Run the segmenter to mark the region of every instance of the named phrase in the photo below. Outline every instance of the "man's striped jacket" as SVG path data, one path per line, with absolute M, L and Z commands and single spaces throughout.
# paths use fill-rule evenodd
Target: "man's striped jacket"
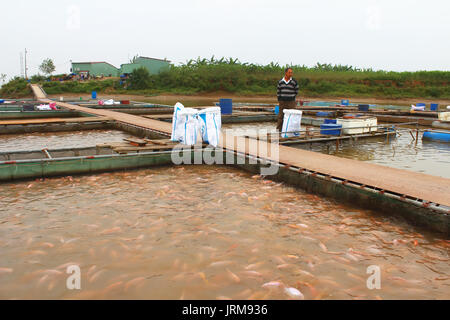
M 296 80 L 292 78 L 287 82 L 283 77 L 278 83 L 277 91 L 278 101 L 295 101 L 295 99 L 297 95 L 299 90 L 299 86 Z

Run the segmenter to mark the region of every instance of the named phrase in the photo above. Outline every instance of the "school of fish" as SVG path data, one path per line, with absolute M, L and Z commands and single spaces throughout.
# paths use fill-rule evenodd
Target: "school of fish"
M 0 184 L 0 299 L 282 299 L 448 299 L 450 295 L 449 241 L 417 230 L 401 220 L 391 218 L 372 211 L 358 209 L 244 172 L 236 168 L 221 166 L 175 166 L 131 171 L 46 179 Z M 67 266 L 78 265 L 81 271 L 81 290 L 67 290 Z M 381 271 L 381 289 L 367 289 L 367 267 L 378 265 Z

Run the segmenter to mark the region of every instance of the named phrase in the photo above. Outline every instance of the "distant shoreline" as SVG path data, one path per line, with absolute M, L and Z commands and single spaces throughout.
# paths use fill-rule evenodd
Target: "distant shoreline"
M 266 95 L 239 95 L 220 92 L 213 92 L 213 93 L 189 95 L 165 93 L 151 96 L 146 95 L 134 94 L 98 93 L 98 99 L 109 98 L 117 100 L 133 100 L 147 102 L 164 103 L 165 100 L 169 104 L 173 104 L 177 101 L 183 102 L 183 100 L 192 101 L 196 101 L 207 104 L 212 101 L 217 102 L 222 98 L 230 98 L 238 102 L 261 103 L 277 103 L 276 96 Z M 428 104 L 432 103 L 438 103 L 440 107 L 450 105 L 450 100 L 442 99 L 427 99 L 413 98 L 401 99 L 379 98 L 342 97 L 332 97 L 324 95 L 319 97 L 305 97 L 301 95 L 297 98 L 306 101 L 335 101 L 339 102 L 343 99 L 348 99 L 352 103 L 382 104 L 403 105 L 407 106 L 421 102 Z M 50 98 L 58 100 L 61 96 L 67 99 L 79 99 L 80 97 L 84 100 L 89 100 L 92 96 L 88 94 L 80 94 L 67 93 L 61 94 L 48 95 Z

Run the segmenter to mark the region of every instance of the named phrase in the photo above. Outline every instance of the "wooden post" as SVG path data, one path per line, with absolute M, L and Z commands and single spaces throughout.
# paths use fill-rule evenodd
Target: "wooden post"
M 417 121 L 416 128 L 416 138 L 415 145 L 417 146 L 419 132 L 418 123 Z

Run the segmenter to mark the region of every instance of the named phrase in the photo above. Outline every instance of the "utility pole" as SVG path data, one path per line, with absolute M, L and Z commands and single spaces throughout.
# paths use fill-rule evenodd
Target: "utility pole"
M 24 63 L 23 54 L 24 53 L 20 52 L 20 74 L 23 79 L 25 77 L 24 72 Z
M 25 63 L 24 71 L 25 73 L 25 77 L 26 81 L 28 79 L 27 76 L 27 51 L 25 47 L 25 61 L 24 59 Z

